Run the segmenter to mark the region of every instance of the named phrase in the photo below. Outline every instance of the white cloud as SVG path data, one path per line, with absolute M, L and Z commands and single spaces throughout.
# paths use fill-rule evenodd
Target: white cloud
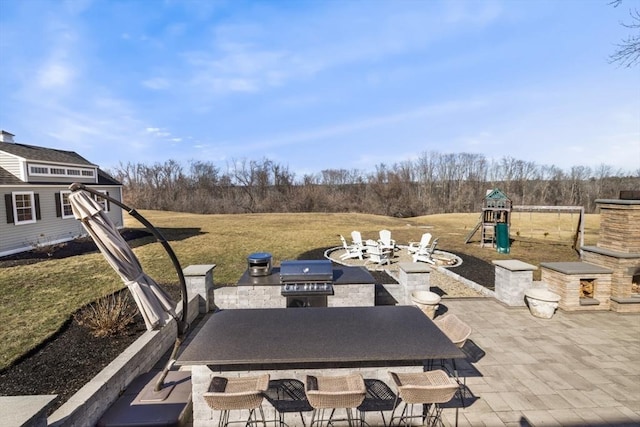
M 171 85 L 168 79 L 162 78 L 156 77 L 158 78 L 154 78 L 148 79 L 142 82 L 143 86 L 144 86 L 150 89 L 157 90 L 162 90 L 170 88 Z
M 38 82 L 44 89 L 63 87 L 68 86 L 73 79 L 75 74 L 73 70 L 68 65 L 61 62 L 51 62 L 44 65 L 38 72 Z

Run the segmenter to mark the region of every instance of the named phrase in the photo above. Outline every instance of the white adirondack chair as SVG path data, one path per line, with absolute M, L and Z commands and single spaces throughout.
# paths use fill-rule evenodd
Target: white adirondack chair
M 432 255 L 435 250 L 438 241 L 437 237 L 431 244 L 430 246 L 425 249 L 418 251 L 413 254 L 413 262 L 419 262 L 417 261 L 426 262 L 432 264 L 436 264 L 432 257 Z
M 366 246 L 362 239 L 362 236 L 360 232 L 355 230 L 351 232 L 352 244 L 352 245 L 360 247 L 364 252 L 366 250 Z
M 340 238 L 342 242 L 345 252 L 344 254 L 340 255 L 340 259 L 343 260 L 355 258 L 362 260 L 363 258 L 363 252 L 362 248 L 356 245 L 348 245 L 346 239 L 340 234 Z
M 367 259 L 364 264 L 371 263 L 375 263 L 380 265 L 385 264 L 390 264 L 393 257 L 393 249 L 383 248 L 378 242 L 372 241 L 368 241 L 368 243 L 366 246 Z
M 421 238 L 420 242 L 409 242 L 409 245 L 407 249 L 409 253 L 409 254 L 413 254 L 422 250 L 424 250 L 428 248 L 430 244 L 432 236 L 431 233 L 424 233 L 421 237 Z
M 393 251 L 396 247 L 396 242 L 391 237 L 391 231 L 384 229 L 379 232 L 379 239 L 378 241 L 380 245 L 383 249 L 389 249 Z

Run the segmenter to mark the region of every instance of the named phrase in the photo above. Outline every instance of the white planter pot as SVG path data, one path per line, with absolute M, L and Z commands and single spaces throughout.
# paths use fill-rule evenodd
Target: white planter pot
M 531 314 L 540 318 L 550 319 L 554 314 L 560 300 L 560 296 L 543 288 L 530 288 L 525 294 Z
M 435 313 L 439 306 L 439 302 L 441 301 L 441 297 L 435 293 L 430 291 L 415 291 L 411 293 L 411 298 L 415 305 L 421 309 L 425 315 L 431 319 L 435 318 Z

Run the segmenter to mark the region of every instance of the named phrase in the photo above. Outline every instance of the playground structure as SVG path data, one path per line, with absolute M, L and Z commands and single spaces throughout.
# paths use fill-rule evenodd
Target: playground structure
M 499 252 L 508 252 L 509 238 L 509 232 L 512 223 L 513 213 L 557 213 L 559 217 L 562 214 L 578 214 L 578 221 L 575 229 L 571 229 L 572 241 L 572 248 L 582 254 L 581 248 L 584 244 L 584 218 L 585 212 L 583 206 L 556 206 L 534 205 L 513 205 L 510 199 L 499 189 L 488 190 L 483 202 L 483 208 L 478 222 L 466 237 L 465 243 L 469 243 L 473 237 L 479 230 L 481 231 L 480 242 L 480 247 L 488 247 L 497 248 Z M 499 227 L 505 235 L 500 236 Z
M 496 229 L 499 224 L 506 224 L 507 230 L 510 223 L 510 216 L 512 208 L 512 202 L 501 190 L 497 189 L 488 190 L 483 201 L 483 206 L 479 221 L 467 236 L 465 243 L 469 243 L 473 237 L 479 230 L 481 231 L 480 246 L 483 247 L 488 246 L 494 248 L 496 247 Z
M 549 291 L 557 298 L 557 307 L 564 311 L 612 311 L 628 313 L 640 313 L 640 192 L 621 192 L 620 199 L 600 199 L 595 201 L 600 211 L 600 227 L 598 240 L 596 246 L 584 246 L 584 211 L 583 207 L 567 206 L 514 206 L 512 211 L 537 212 L 580 213 L 577 229 L 574 235 L 574 246 L 580 253 L 580 261 L 558 262 L 540 262 L 541 276 L 540 287 Z M 539 267 L 514 260 L 496 260 L 496 297 L 508 305 L 519 305 L 523 303 L 522 293 L 532 289 L 532 271 Z

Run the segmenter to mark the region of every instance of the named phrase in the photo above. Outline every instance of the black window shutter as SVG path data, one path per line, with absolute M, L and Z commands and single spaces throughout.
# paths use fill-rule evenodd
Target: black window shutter
M 109 213 L 111 211 L 110 204 L 109 200 L 108 199 L 104 199 L 106 200 L 106 209 Z M 107 196 L 109 196 L 109 192 L 107 190 L 106 195 Z
M 5 199 L 6 215 L 7 219 L 7 223 L 14 223 L 13 212 L 13 206 L 12 195 L 10 194 L 6 194 L 4 195 Z
M 56 213 L 56 217 L 62 217 L 62 209 L 61 198 L 61 194 L 60 192 L 56 192 L 54 196 L 55 196 L 55 203 Z
M 40 201 L 39 194 L 35 193 L 34 196 L 35 206 L 36 216 L 36 220 L 41 220 Z

